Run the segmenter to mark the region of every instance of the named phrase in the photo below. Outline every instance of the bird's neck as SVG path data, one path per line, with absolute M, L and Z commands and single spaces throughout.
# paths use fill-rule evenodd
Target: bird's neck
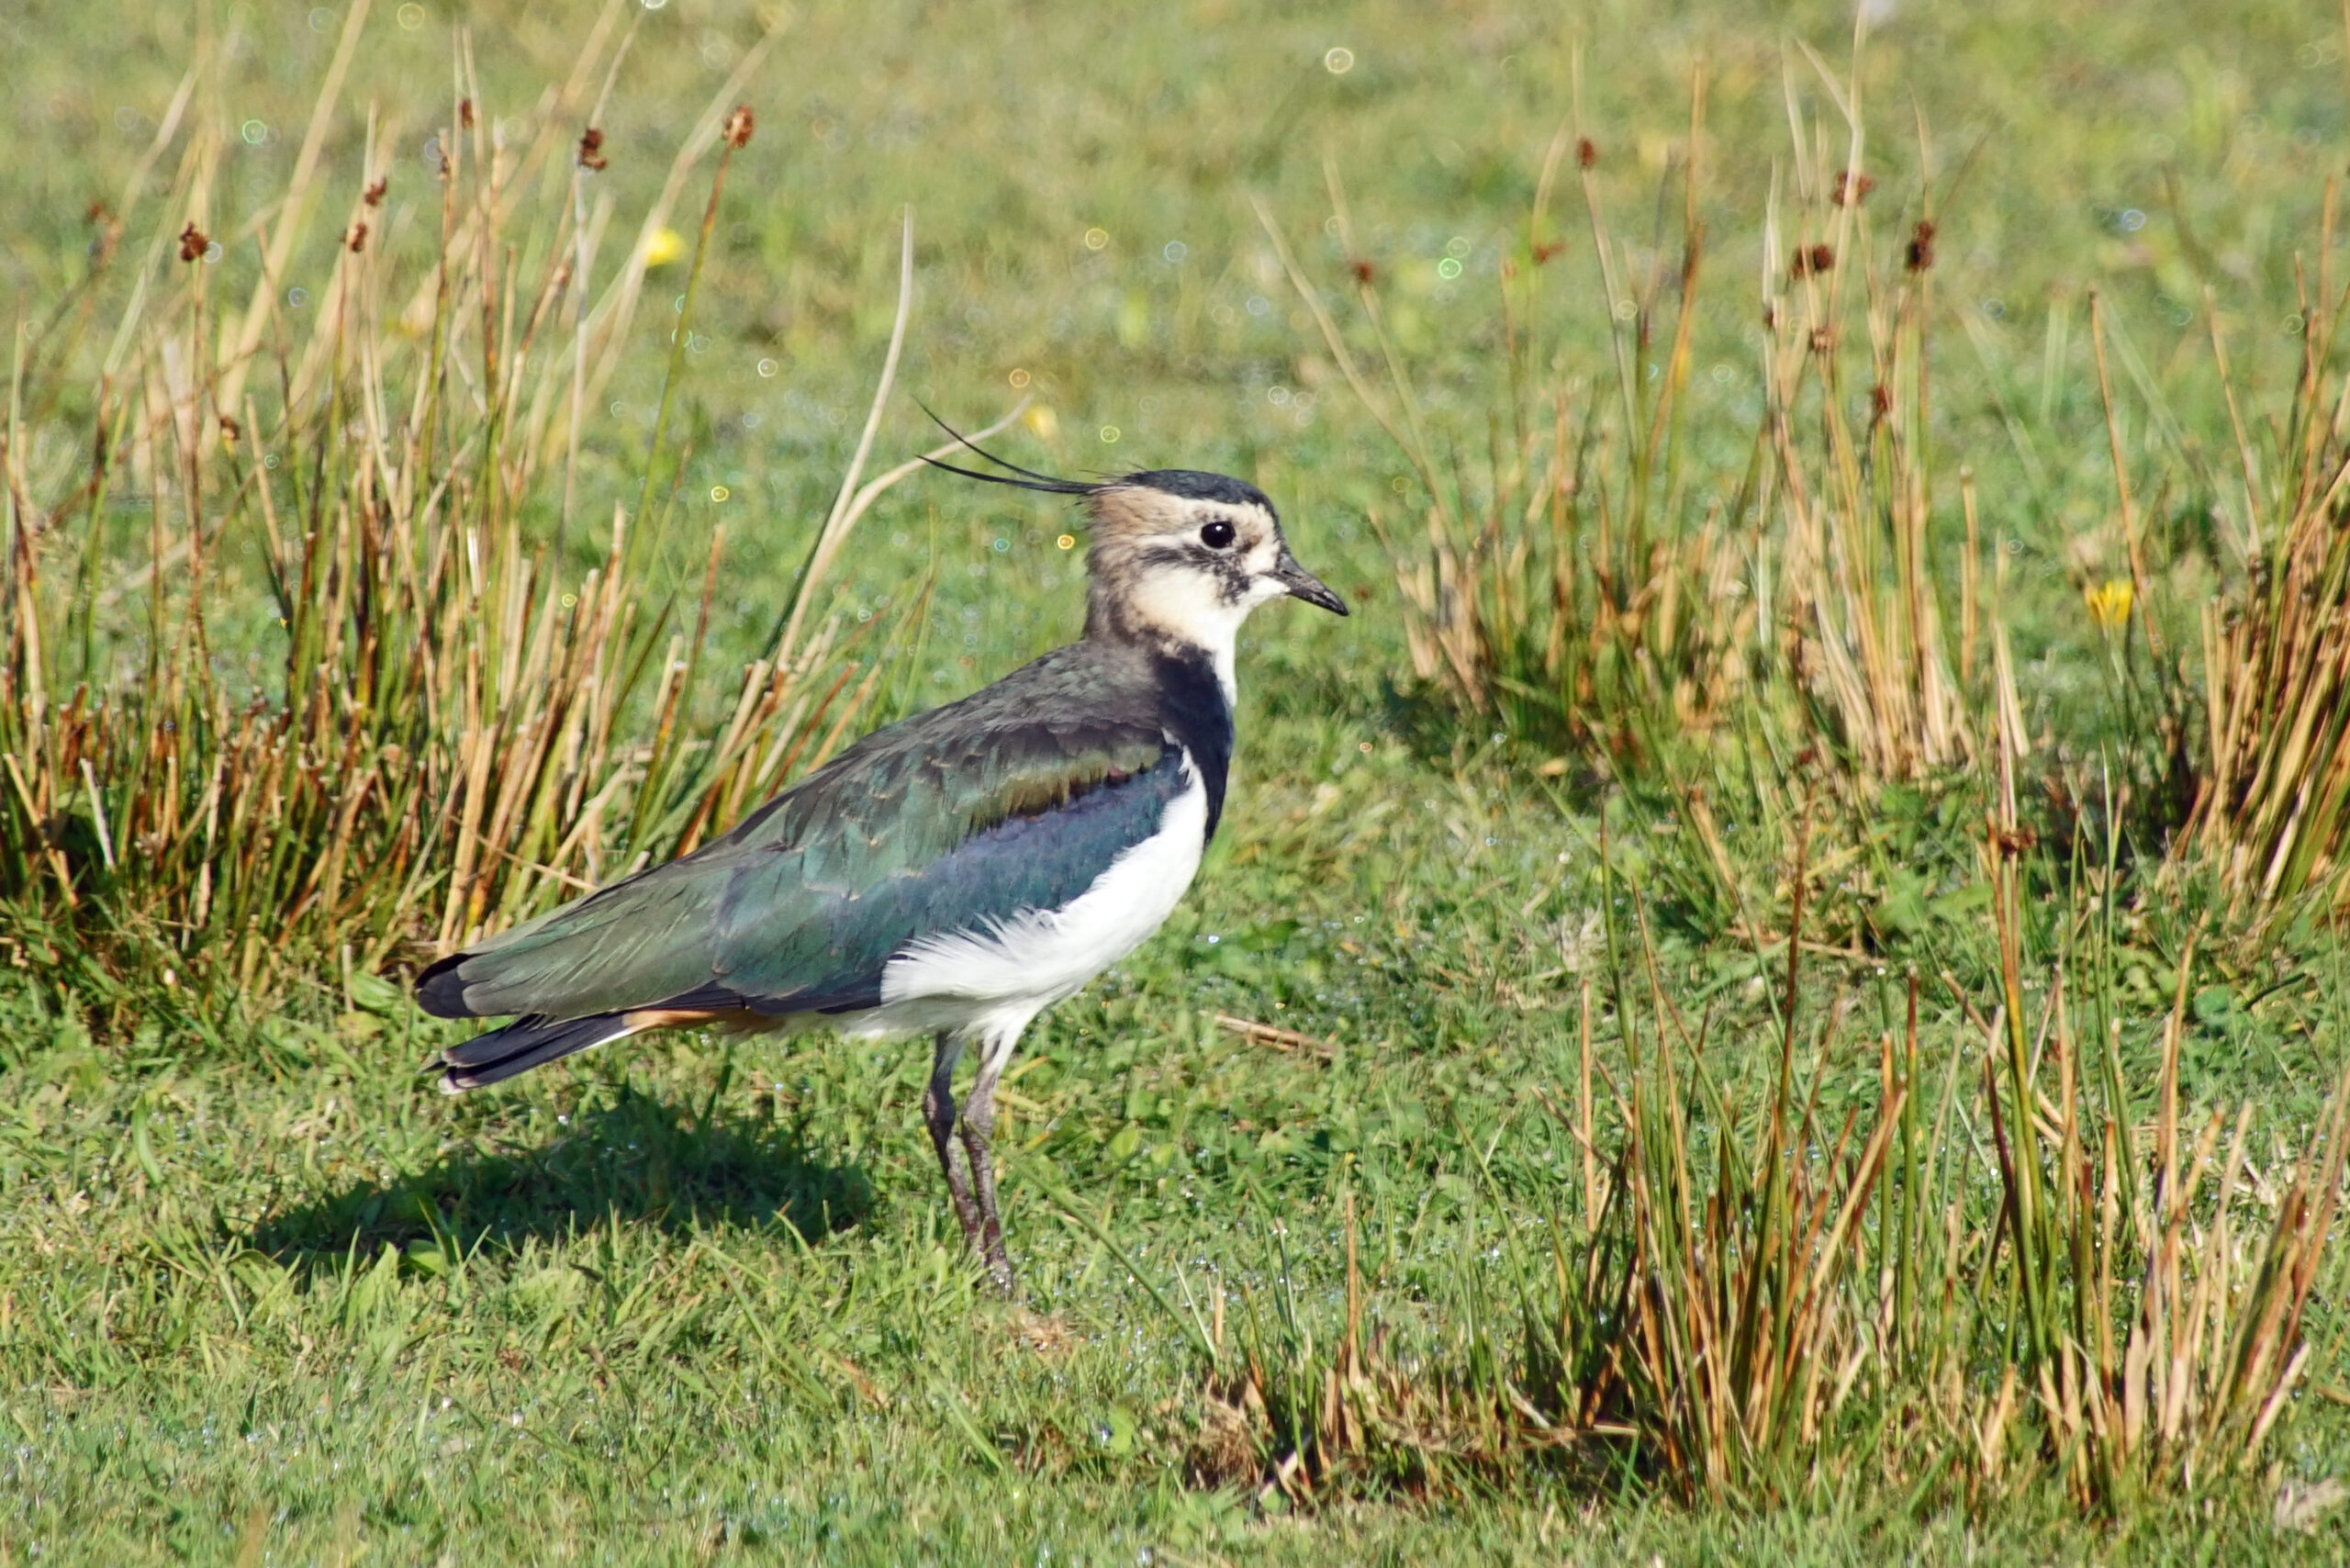
M 1213 671 L 1227 711 L 1237 703 L 1236 653 L 1237 633 L 1249 607 L 1231 606 L 1203 598 L 1110 592 L 1097 581 L 1090 596 L 1085 634 L 1088 640 L 1136 646 L 1153 654 L 1182 659 L 1192 656 L 1203 658 Z
M 1139 659 L 1147 673 L 1153 708 L 1166 738 L 1180 747 L 1206 796 L 1205 834 L 1212 838 L 1221 813 L 1235 738 L 1228 669 L 1219 670 L 1210 651 L 1197 644 L 1152 635 L 1139 640 L 1124 638 L 1095 645 L 1113 648 L 1120 663 Z

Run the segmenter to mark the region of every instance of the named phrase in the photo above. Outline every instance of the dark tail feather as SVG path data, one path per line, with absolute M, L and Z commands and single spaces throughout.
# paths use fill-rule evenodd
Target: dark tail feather
M 458 972 L 459 967 L 471 954 L 459 952 L 440 959 L 424 969 L 418 979 L 415 989 L 416 1002 L 424 1012 L 435 1017 L 455 1018 L 474 1015 L 464 1000 L 464 983 Z
M 442 1088 L 451 1093 L 496 1083 L 565 1056 L 635 1033 L 621 1014 L 609 1013 L 560 1021 L 535 1015 L 523 1017 L 503 1027 L 475 1037 L 442 1052 L 435 1064 L 443 1069 Z

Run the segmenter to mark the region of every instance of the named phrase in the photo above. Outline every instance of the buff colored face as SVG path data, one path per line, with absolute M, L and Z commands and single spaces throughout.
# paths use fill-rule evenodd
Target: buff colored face
M 1109 492 L 1097 502 L 1101 525 L 1094 563 L 1098 587 L 1132 620 L 1213 649 L 1227 645 L 1249 610 L 1274 598 L 1289 594 L 1344 614 L 1344 602 L 1300 566 L 1288 550 L 1277 519 L 1269 507 L 1255 501 L 1183 497 L 1137 487 Z
M 1160 498 L 1152 509 L 1156 528 L 1133 543 L 1128 557 L 1131 602 L 1151 621 L 1205 638 L 1228 622 L 1235 624 L 1257 605 L 1289 591 L 1276 573 L 1285 553 L 1278 523 L 1265 509 L 1253 504 Z

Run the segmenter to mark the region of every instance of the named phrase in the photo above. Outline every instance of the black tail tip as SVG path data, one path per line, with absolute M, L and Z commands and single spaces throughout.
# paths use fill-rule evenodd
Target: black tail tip
M 431 964 L 419 977 L 415 989 L 416 1002 L 422 1010 L 432 1016 L 446 1018 L 462 1018 L 475 1015 L 464 1001 L 463 981 L 457 970 L 468 956 L 459 952 Z
M 495 1084 L 546 1063 L 634 1032 L 621 1014 L 606 1013 L 570 1019 L 555 1019 L 541 1014 L 527 1015 L 442 1050 L 426 1069 L 441 1072 L 440 1089 L 450 1094 Z
M 417 1066 L 416 1074 L 419 1079 L 431 1079 L 443 1093 L 453 1095 L 474 1085 L 463 1080 L 463 1070 L 449 1061 L 445 1053 L 436 1052 Z

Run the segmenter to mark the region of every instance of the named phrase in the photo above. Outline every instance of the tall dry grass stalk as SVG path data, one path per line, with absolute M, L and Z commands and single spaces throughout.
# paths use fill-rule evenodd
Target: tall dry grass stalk
M 2214 865 L 2232 915 L 2259 903 L 2288 903 L 2311 893 L 2337 907 L 2350 898 L 2350 867 L 2343 854 L 2350 834 L 2350 381 L 2335 353 L 2348 300 L 2336 295 L 2332 268 L 2338 185 L 2328 182 L 2316 279 L 2302 277 L 2300 372 L 2280 419 L 2246 422 L 2231 371 L 2220 313 L 2207 295 L 2208 330 L 2233 427 L 2238 471 L 2219 494 L 2247 554 L 2242 592 L 2205 607 L 2201 632 L 2210 759 L 2180 847 L 2184 856 Z
M 17 918 L 10 958 L 50 965 L 84 947 L 112 974 L 151 963 L 169 984 L 205 975 L 259 989 L 322 957 L 370 968 L 468 939 L 655 857 L 687 849 L 841 743 L 876 690 L 887 648 L 846 645 L 824 609 L 830 564 L 846 530 L 911 464 L 862 485 L 863 444 L 772 646 L 744 667 L 706 668 L 724 532 L 712 531 L 699 606 L 645 606 L 643 533 L 667 513 L 682 465 L 655 432 L 634 518 L 615 505 L 603 564 L 567 584 L 547 545 L 571 519 L 590 408 L 627 352 L 646 263 L 643 242 L 605 262 L 613 198 L 590 193 L 610 156 L 585 95 L 600 70 L 607 99 L 626 43 L 612 0 L 568 81 L 517 121 L 492 118 L 460 34 L 435 189 L 389 192 L 390 148 L 415 132 L 370 117 L 359 162 L 332 176 L 320 151 L 365 7 L 354 6 L 288 188 L 247 217 L 217 210 L 218 136 L 173 113 L 148 156 L 178 162 L 165 199 L 142 204 L 143 176 L 101 222 L 91 276 L 43 330 L 19 329 L 0 458 L 6 479 L 7 593 L 0 618 L 0 899 Z M 732 158 L 753 136 L 751 111 L 732 105 L 771 35 L 695 121 L 641 233 L 658 230 L 695 168 L 716 153 L 693 274 L 709 244 Z M 281 308 L 288 257 L 322 249 L 332 224 L 332 260 L 305 314 Z M 261 256 L 249 299 L 223 298 L 214 244 Z M 911 229 L 897 325 L 875 409 L 887 398 L 911 307 Z M 688 301 L 663 386 L 665 420 L 683 375 Z M 317 218 L 330 177 L 345 184 L 339 220 Z M 123 539 L 126 495 L 140 504 L 142 538 Z M 120 245 L 146 205 L 144 242 Z
M 1974 726 L 1945 634 L 1937 556 L 1930 427 L 1933 213 L 1924 194 L 1900 237 L 1888 243 L 1874 230 L 1858 71 L 1841 83 L 1815 56 L 1810 62 L 1842 126 L 1807 117 L 1790 84 L 1791 188 L 1775 184 L 1765 214 L 1762 263 L 1765 464 L 1762 515 L 1783 518 L 1781 537 L 1757 539 L 1758 562 L 1776 554 L 1779 599 L 1773 607 L 1791 638 L 1790 676 L 1812 696 L 1860 774 L 1874 780 L 1906 779 L 1966 764 L 1975 754 Z

